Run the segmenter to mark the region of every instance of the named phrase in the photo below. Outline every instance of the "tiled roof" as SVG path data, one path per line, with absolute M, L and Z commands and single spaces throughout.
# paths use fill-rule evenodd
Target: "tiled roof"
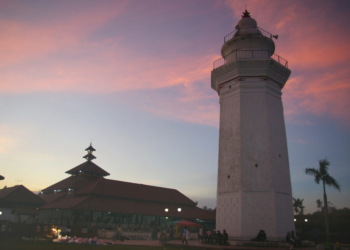
M 70 209 L 75 208 L 75 206 L 84 200 L 88 198 L 88 196 L 83 196 L 79 197 L 73 197 L 60 200 L 50 203 L 40 207 L 40 209 Z
M 66 196 L 68 192 L 61 192 L 59 193 L 42 194 L 39 194 L 39 197 L 48 203 L 58 200 L 65 197 Z
M 193 201 L 178 191 L 178 190 L 160 187 L 146 185 L 120 181 L 112 180 L 101 178 L 75 193 L 77 195 L 91 195 L 89 194 L 122 198 L 127 199 L 139 200 L 148 201 L 153 201 L 165 203 L 181 204 L 186 205 L 193 206 L 197 205 Z
M 102 176 L 106 176 L 110 175 L 109 173 L 104 170 L 94 163 L 90 161 L 87 161 L 83 163 L 72 169 L 67 171 L 66 173 L 69 174 L 78 174 L 82 172 L 89 174 L 97 175 Z
M 17 185 L 19 186 L 16 186 L 0 190 L 0 204 L 8 206 L 20 205 L 35 206 L 40 206 L 46 203 L 45 202 L 45 201 L 26 188 L 22 185 Z
M 144 215 L 167 216 L 196 219 L 195 218 L 207 220 L 215 220 L 215 214 L 193 206 L 181 206 L 181 212 L 178 212 L 179 205 L 173 204 L 165 204 L 157 202 L 150 202 L 131 200 L 113 198 L 109 197 L 93 196 L 79 196 L 70 198 L 47 204 L 39 209 L 73 209 L 89 211 L 112 212 Z M 165 212 L 165 208 L 168 208 L 168 212 Z
M 41 191 L 50 191 L 57 190 L 61 189 L 66 190 L 69 188 L 77 189 L 77 190 L 82 188 L 91 183 L 92 182 L 96 181 L 96 180 L 104 177 L 97 176 L 93 176 L 81 174 L 82 175 L 77 175 L 71 176 L 46 188 Z
M 18 189 L 20 186 L 13 186 L 15 187 L 4 188 L 0 190 L 0 199 L 7 196 L 9 194 Z

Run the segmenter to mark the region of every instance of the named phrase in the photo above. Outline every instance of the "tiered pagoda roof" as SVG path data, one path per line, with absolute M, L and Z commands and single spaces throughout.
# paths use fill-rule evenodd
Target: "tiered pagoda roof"
M 196 203 L 177 190 L 173 189 L 106 179 L 104 177 L 110 174 L 92 162 L 91 158 L 74 168 L 67 171 L 71 176 L 42 190 L 42 198 L 48 203 L 39 209 L 73 209 L 91 211 L 110 212 L 134 214 L 146 215 L 167 216 L 181 217 L 190 219 L 197 218 L 211 220 L 215 220 L 215 214 L 196 207 Z M 86 150 L 90 156 L 95 149 L 90 145 Z M 181 214 L 177 211 L 181 207 Z M 168 207 L 168 213 L 164 210 Z
M 110 174 L 91 161 L 87 161 L 79 165 L 78 166 L 67 171 L 65 173 L 73 175 L 86 174 L 92 175 L 95 176 L 106 176 L 110 175 Z

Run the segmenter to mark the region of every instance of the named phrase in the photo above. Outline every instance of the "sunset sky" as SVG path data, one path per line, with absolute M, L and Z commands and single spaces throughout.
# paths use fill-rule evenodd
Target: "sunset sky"
M 293 195 L 304 200 L 307 212 L 316 211 L 316 199 L 322 199 L 322 186 L 315 183 L 313 177 L 305 175 L 304 168 L 318 168 L 318 160 L 327 157 L 331 164 L 328 172 L 341 184 L 341 192 L 327 188 L 328 198 L 337 208 L 350 207 L 350 1 L 297 0 L 293 1 L 268 0 L 254 1 L 203 0 L 91 1 L 32 1 L 0 0 L 0 174 L 6 178 L 0 184 L 8 187 L 20 183 L 35 192 L 68 177 L 64 172 L 84 162 L 84 150 L 92 142 L 97 158 L 94 162 L 112 175 L 107 178 L 178 189 L 201 206 L 215 207 L 217 174 L 219 125 L 219 97 L 209 84 L 213 61 L 219 58 L 224 36 L 233 31 L 246 7 L 261 28 L 280 37 L 276 41 L 276 53 L 287 60 L 292 73 L 282 92 L 286 124 Z

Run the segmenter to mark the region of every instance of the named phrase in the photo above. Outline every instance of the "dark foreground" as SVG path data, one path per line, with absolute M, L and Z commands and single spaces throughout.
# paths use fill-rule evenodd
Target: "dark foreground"
M 42 241 L 42 240 L 33 241 L 31 240 L 12 239 L 0 238 L 0 250 L 88 250 L 92 249 L 97 250 L 107 250 L 111 249 L 126 250 L 150 250 L 154 249 L 163 250 L 188 250 L 192 249 L 201 250 L 205 250 L 209 249 L 212 250 L 227 249 L 234 250 L 232 249 L 249 250 L 262 250 L 275 249 L 273 250 L 281 249 L 285 250 L 288 248 L 280 248 L 258 247 L 236 246 L 204 245 L 196 241 L 190 241 L 188 246 L 181 244 L 181 241 L 175 241 L 167 242 L 165 246 L 159 246 L 159 241 L 123 241 L 125 242 L 116 241 L 114 245 L 95 245 L 81 244 L 59 243 L 55 243 L 49 240 Z M 317 248 L 298 248 L 301 249 L 313 250 Z
M 42 241 L 33 241 L 17 239 L 8 239 L 0 238 L 0 249 L 3 250 L 88 250 L 92 249 L 97 250 L 107 250 L 111 249 L 126 250 L 141 250 L 162 249 L 165 247 L 153 246 L 142 246 L 120 245 L 94 245 L 80 244 L 58 243 L 54 243 L 48 240 Z M 166 247 L 166 250 L 178 250 L 178 248 Z

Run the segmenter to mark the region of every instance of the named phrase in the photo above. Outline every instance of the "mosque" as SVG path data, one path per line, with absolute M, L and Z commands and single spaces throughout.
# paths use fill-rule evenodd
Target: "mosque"
M 91 145 L 86 149 L 87 153 L 84 157 L 87 161 L 65 172 L 71 176 L 50 186 L 44 189 L 39 193 L 39 197 L 47 203 L 39 207 L 38 223 L 46 225 L 51 224 L 68 227 L 77 226 L 81 228 L 110 229 L 116 229 L 119 224 L 124 231 L 131 231 L 148 232 L 155 227 L 161 228 L 173 221 L 177 221 L 183 219 L 200 222 L 215 224 L 215 211 L 209 211 L 199 208 L 196 203 L 177 190 L 173 189 L 107 179 L 110 174 L 93 162 L 96 158 L 92 153 L 96 150 Z

